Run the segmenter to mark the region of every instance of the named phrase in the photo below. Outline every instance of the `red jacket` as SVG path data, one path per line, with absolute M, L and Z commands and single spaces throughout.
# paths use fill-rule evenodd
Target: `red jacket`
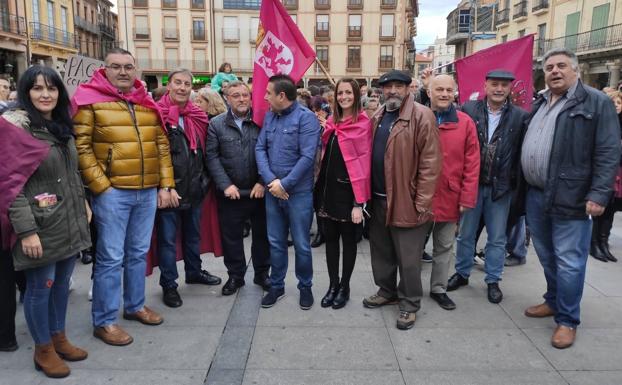
M 433 201 L 434 222 L 457 222 L 460 216 L 459 207 L 475 208 L 477 201 L 478 183 L 480 164 L 480 150 L 476 127 L 471 118 L 466 114 L 457 110 L 453 107 L 440 116 L 439 131 L 443 160 L 442 174 L 438 181 Z

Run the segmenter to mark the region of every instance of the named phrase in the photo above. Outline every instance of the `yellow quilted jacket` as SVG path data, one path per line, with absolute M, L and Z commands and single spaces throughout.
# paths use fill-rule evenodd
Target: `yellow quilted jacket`
M 80 107 L 74 118 L 74 126 L 76 137 L 76 145 L 79 156 L 79 166 L 84 182 L 94 194 L 100 194 L 111 186 L 122 189 L 141 189 L 155 187 L 174 187 L 174 180 L 168 140 L 161 127 L 157 113 L 151 109 L 137 105 L 133 106 L 134 114 L 124 101 L 97 103 Z

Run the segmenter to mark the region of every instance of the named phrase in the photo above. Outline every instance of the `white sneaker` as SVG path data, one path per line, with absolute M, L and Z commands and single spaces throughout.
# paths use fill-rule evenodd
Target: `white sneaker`
M 88 300 L 91 301 L 92 301 L 93 293 L 93 284 L 91 280 L 91 284 L 88 292 Z

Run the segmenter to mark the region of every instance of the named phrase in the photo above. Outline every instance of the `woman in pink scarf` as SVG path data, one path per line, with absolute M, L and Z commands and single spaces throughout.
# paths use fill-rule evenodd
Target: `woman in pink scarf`
M 318 216 L 323 218 L 323 230 L 326 242 L 326 256 L 330 282 L 328 291 L 321 301 L 321 307 L 343 308 L 349 299 L 350 290 L 349 283 L 355 264 L 357 249 L 356 235 L 357 227 L 362 225 L 364 204 L 371 198 L 371 165 L 372 133 L 369 119 L 360 106 L 360 91 L 358 83 L 353 79 L 343 78 L 336 84 L 334 113 L 327 121 L 325 130 L 322 136 L 323 156 L 318 180 L 315 187 L 315 200 Z M 343 264 L 341 282 L 339 278 L 339 238 L 343 241 Z

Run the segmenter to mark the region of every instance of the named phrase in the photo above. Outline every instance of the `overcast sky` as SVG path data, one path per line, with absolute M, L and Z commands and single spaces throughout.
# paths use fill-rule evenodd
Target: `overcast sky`
M 429 45 L 433 44 L 436 37 L 445 37 L 446 33 L 446 20 L 447 16 L 458 4 L 460 0 L 419 0 L 419 16 L 417 19 L 417 35 L 415 38 L 416 47 L 417 51 L 425 48 Z

